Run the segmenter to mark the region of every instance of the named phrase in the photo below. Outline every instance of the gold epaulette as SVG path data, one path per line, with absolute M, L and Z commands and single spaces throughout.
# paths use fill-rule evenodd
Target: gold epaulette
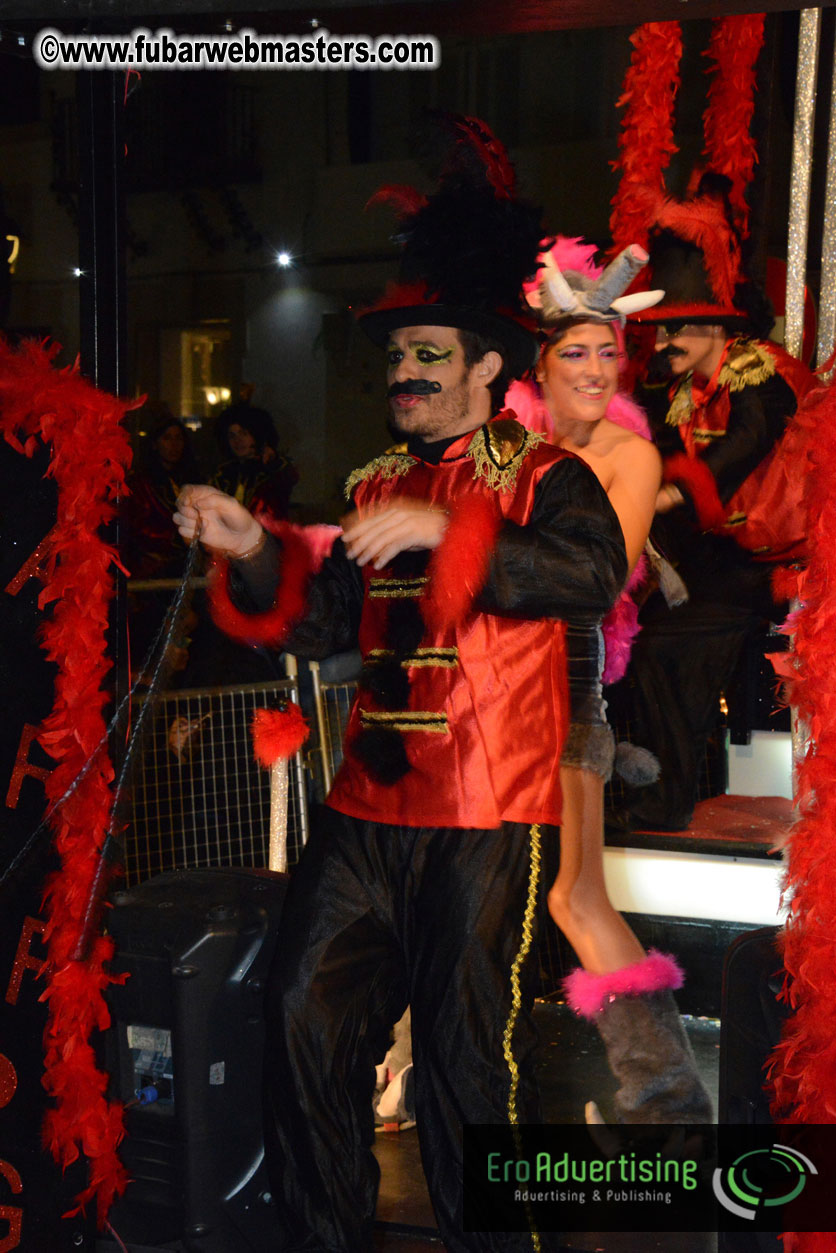
M 545 440 L 543 436 L 528 430 L 514 418 L 500 418 L 487 424 L 476 431 L 467 451 L 474 461 L 474 478 L 483 477 L 491 487 L 499 491 L 513 491 L 518 471 L 528 453 Z
M 739 339 L 730 346 L 724 363 L 718 376 L 718 387 L 727 386 L 731 392 L 741 391 L 748 386 L 760 385 L 776 373 L 775 359 L 769 351 L 758 342 L 746 339 Z
M 354 489 L 361 483 L 376 475 L 386 479 L 405 474 L 416 464 L 414 459 L 408 454 L 406 442 L 389 447 L 382 455 L 353 471 L 347 478 L 344 489 L 345 499 L 350 500 Z
M 690 373 L 680 384 L 675 392 L 666 416 L 666 425 L 679 426 L 689 421 L 694 410 L 692 391 L 692 376 Z

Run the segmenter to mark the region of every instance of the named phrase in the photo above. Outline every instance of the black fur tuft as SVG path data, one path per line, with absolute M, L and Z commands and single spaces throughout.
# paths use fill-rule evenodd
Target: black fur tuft
M 351 750 L 359 759 L 372 779 L 385 786 L 392 786 L 407 774 L 410 769 L 410 765 L 402 735 L 394 730 L 373 727 L 362 730 L 352 743 Z
M 402 658 L 418 649 L 425 632 L 426 627 L 416 598 L 392 599 L 387 616 L 386 633 L 386 645 Z
M 407 672 L 397 659 L 388 659 L 380 662 L 366 661 L 359 678 L 359 685 L 370 694 L 380 707 L 387 710 L 405 710 L 409 703 L 409 678 Z

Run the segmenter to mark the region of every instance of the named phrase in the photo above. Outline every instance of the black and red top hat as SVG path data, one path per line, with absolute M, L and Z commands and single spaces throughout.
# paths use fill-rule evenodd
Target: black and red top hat
M 403 246 L 399 278 L 374 305 L 359 316 L 360 324 L 374 342 L 384 347 L 393 330 L 412 325 L 446 326 L 474 332 L 501 345 L 507 372 L 517 378 L 535 364 L 538 348 L 536 321 L 523 296 L 523 281 L 535 274 L 541 237 L 539 210 L 516 198 L 516 177 L 504 148 L 480 119 L 445 114 L 439 119 L 452 140 L 437 192 L 426 198 L 411 187 L 385 186 L 368 203 L 390 202 L 400 217 L 397 239 Z
M 632 321 L 647 324 L 679 322 L 693 324 L 723 324 L 727 329 L 763 336 L 771 329 L 773 319 L 765 296 L 744 271 L 741 238 L 734 224 L 728 197 L 729 179 L 708 171 L 703 174 L 695 192 L 683 200 L 665 196 L 654 215 L 648 242 L 650 257 L 648 267 L 653 287 L 664 289 L 665 297 L 656 307 L 630 315 Z

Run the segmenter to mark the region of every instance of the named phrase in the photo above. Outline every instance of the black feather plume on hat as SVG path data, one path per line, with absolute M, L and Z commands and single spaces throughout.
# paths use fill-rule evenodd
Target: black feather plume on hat
M 384 344 L 393 328 L 411 325 L 449 325 L 496 338 L 505 348 L 506 364 L 512 374 L 521 374 L 537 359 L 536 324 L 522 294 L 523 282 L 536 272 L 542 239 L 540 210 L 516 197 L 514 170 L 503 147 L 481 120 L 447 113 L 436 118 L 448 141 L 437 192 L 424 199 L 402 187 L 382 189 L 369 203 L 387 200 L 399 211 L 398 242 L 403 246 L 399 280 L 375 306 L 361 314 L 360 323 L 375 342 Z

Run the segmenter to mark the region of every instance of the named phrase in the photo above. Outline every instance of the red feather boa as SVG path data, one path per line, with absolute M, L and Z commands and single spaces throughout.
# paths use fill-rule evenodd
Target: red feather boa
M 106 970 L 114 944 L 100 935 L 84 960 L 74 960 L 110 816 L 112 768 L 106 751 L 103 709 L 109 698 L 103 682 L 111 664 L 106 655 L 107 608 L 113 592 L 111 566 L 117 554 L 98 537 L 98 528 L 113 517 L 131 455 L 127 436 L 120 424 L 128 405 L 95 389 L 73 369 L 57 370 L 50 365 L 59 348 L 28 342 L 15 351 L 0 338 L 0 430 L 8 443 L 27 456 L 33 454 L 39 438 L 52 444 L 49 473 L 58 487 L 57 522 L 48 537 L 47 581 L 38 604 L 55 606 L 40 632 L 45 654 L 57 667 L 53 710 L 40 729 L 39 741 L 56 763 L 45 784 L 48 801 L 57 803 L 91 760 L 95 762 L 50 820 L 62 866 L 46 883 L 44 898 L 48 952 L 44 999 L 48 1002 L 43 1085 L 54 1102 L 44 1121 L 44 1142 L 62 1169 L 83 1153 L 89 1161 L 89 1185 L 79 1198 L 80 1205 L 96 1198 L 99 1223 L 103 1223 L 113 1199 L 127 1184 L 127 1174 L 116 1152 L 123 1133 L 122 1106 L 106 1099 L 107 1076 L 98 1069 L 89 1038 L 92 1031 L 106 1029 L 110 1020 L 103 992 L 114 979 Z
M 721 527 L 726 519 L 726 512 L 718 495 L 715 479 L 707 465 L 698 458 L 692 458 L 683 453 L 678 453 L 664 460 L 663 467 L 663 482 L 681 484 L 688 494 L 694 506 L 700 526 L 706 531 Z
M 810 745 L 797 773 L 797 803 L 801 817 L 792 830 L 787 852 L 786 893 L 790 907 L 784 932 L 785 996 L 795 1011 L 785 1025 L 782 1041 L 773 1054 L 770 1070 L 776 1116 L 799 1123 L 836 1123 L 836 996 L 834 976 L 834 937 L 836 933 L 836 669 L 833 664 L 833 643 L 836 633 L 836 391 L 833 387 L 814 391 L 803 401 L 797 418 L 809 426 L 812 442 L 806 480 L 806 503 L 809 562 L 801 577 L 799 593 L 804 607 L 793 616 L 794 652 L 782 655 L 789 663 L 787 695 L 810 730 Z M 806 1237 L 789 1248 L 807 1248 Z
M 709 47 L 704 54 L 713 61 L 713 74 L 708 93 L 708 106 L 703 116 L 704 136 L 704 154 L 709 169 L 726 175 L 731 181 L 730 201 L 737 217 L 738 228 L 744 237 L 748 234 L 749 208 L 746 199 L 746 191 L 751 180 L 757 158 L 755 142 L 750 132 L 756 81 L 755 67 L 764 39 L 764 13 L 722 17 L 713 24 Z
M 610 223 L 614 254 L 635 242 L 646 247 L 649 228 L 656 206 L 665 192 L 664 172 L 677 148 L 674 138 L 674 107 L 680 80 L 679 66 L 682 52 L 681 28 L 677 21 L 645 23 L 630 36 L 633 52 L 617 107 L 624 108 L 619 144 L 620 154 L 612 167 L 622 172 L 618 189 L 613 199 Z
M 491 555 L 502 520 L 494 505 L 485 497 L 474 494 L 461 500 L 451 509 L 451 517 L 443 541 L 433 554 L 428 567 L 428 585 L 421 603 L 421 612 L 430 629 L 443 630 L 458 624 L 467 613 L 486 580 Z

